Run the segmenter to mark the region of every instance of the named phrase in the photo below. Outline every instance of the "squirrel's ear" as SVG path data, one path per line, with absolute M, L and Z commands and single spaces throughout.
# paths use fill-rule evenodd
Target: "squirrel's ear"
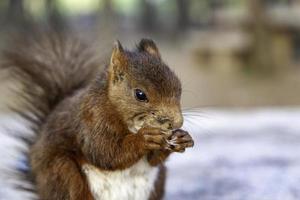
M 120 40 L 116 40 L 114 44 L 114 45 L 111 57 L 110 64 L 113 66 L 119 66 L 121 64 L 123 56 L 124 56 L 124 50 L 120 42 L 118 41 Z
M 157 56 L 155 57 L 161 58 L 159 51 L 154 41 L 150 39 L 142 39 L 139 44 L 138 46 L 138 50 L 141 52 L 146 52 L 150 54 L 150 55 Z
M 120 42 L 117 40 L 114 44 L 114 46 L 112 52 L 110 63 L 108 71 L 109 71 L 110 82 L 114 83 L 113 84 L 119 81 L 119 80 L 123 80 L 124 74 L 123 72 L 126 66 L 126 57 L 125 52 Z

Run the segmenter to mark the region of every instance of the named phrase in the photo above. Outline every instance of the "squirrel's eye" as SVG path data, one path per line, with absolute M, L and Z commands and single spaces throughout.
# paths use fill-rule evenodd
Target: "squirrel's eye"
M 143 91 L 139 89 L 135 89 L 134 93 L 135 91 L 135 96 L 138 101 L 140 101 L 147 102 L 148 100 L 147 96 L 146 95 Z

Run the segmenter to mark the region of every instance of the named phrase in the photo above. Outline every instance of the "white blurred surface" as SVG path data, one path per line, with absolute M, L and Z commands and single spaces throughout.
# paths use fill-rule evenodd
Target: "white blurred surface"
M 194 148 L 187 150 L 183 155 L 173 155 L 168 163 L 169 173 L 166 199 L 171 200 L 246 200 L 296 200 L 300 199 L 300 189 L 299 191 L 300 180 L 300 109 L 292 108 L 294 109 L 264 109 L 232 112 L 228 111 L 216 111 L 210 110 L 201 112 L 203 117 L 194 117 L 194 119 L 186 121 L 185 127 L 190 130 L 196 142 Z
M 169 169 L 168 174 L 167 191 L 166 200 L 173 200 L 256 200 L 300 200 L 300 194 L 300 108 L 241 110 L 234 111 L 218 110 L 204 110 L 191 114 L 187 114 L 184 126 L 192 135 L 195 140 L 195 147 L 182 154 L 173 154 L 167 163 Z M 0 116 L 0 170 L 11 168 L 16 165 L 19 158 L 15 148 L 23 146 L 7 136 L 7 129 L 22 129 L 22 123 L 16 121 L 15 117 L 9 116 Z M 23 195 L 10 188 L 9 181 L 1 170 L 0 175 L 0 199 L 26 199 Z

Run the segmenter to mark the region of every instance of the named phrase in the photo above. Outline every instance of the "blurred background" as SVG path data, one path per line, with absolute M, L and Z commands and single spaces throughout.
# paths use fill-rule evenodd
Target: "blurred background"
M 36 24 L 46 27 L 50 24 L 57 29 L 70 30 L 97 43 L 99 52 L 106 60 L 109 56 L 114 40 L 119 39 L 125 47 L 132 48 L 144 36 L 155 40 L 164 59 L 182 80 L 183 86 L 182 104 L 184 109 L 185 121 L 184 127 L 190 131 L 196 140 L 196 146 L 182 155 L 174 155 L 168 163 L 170 167 L 166 199 L 239 200 L 300 200 L 300 168 L 300 57 L 300 0 L 83 0 L 0 0 L 0 49 L 4 47 L 9 35 Z M 12 83 L 4 75 L 0 73 L 0 125 L 14 127 L 14 123 L 7 105 L 13 102 L 17 102 L 9 87 Z M 17 199 L 18 197 L 6 196 L 9 189 L 3 186 L 0 190 L 0 199 Z M 6 142 L 10 149 L 14 141 Z M 6 154 L 7 160 L 12 158 Z
M 114 40 L 119 39 L 125 46 L 132 47 L 143 37 L 153 38 L 157 42 L 164 59 L 178 74 L 181 78 L 184 86 L 183 103 L 184 107 L 215 106 L 232 106 L 236 107 L 245 106 L 274 106 L 299 105 L 300 99 L 300 81 L 299 77 L 300 69 L 300 2 L 295 0 L 172 0 L 23 0 L 0 0 L 0 47 L 7 34 L 37 23 L 43 25 L 49 22 L 59 29 L 70 29 L 75 30 L 87 38 L 97 38 L 102 54 L 109 55 Z M 0 98 L 1 102 L 8 98 Z

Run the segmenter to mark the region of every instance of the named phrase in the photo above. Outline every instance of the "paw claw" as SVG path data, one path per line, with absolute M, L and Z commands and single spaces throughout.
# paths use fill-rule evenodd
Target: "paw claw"
M 173 135 L 171 137 L 168 141 L 168 144 L 171 145 L 172 145 L 171 148 L 174 152 L 184 152 L 186 148 L 189 148 L 194 146 L 194 142 L 192 138 L 189 134 L 189 133 L 183 130 L 179 129 L 173 131 Z

